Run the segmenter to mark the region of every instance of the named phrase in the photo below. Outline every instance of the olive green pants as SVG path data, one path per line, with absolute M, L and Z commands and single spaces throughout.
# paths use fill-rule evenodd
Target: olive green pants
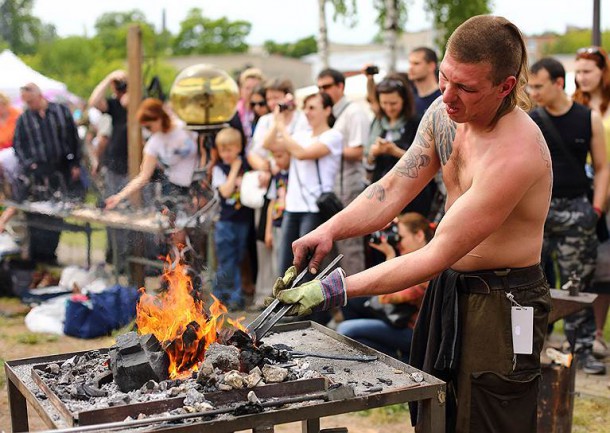
M 545 338 L 551 302 L 548 284 L 541 271 L 540 278 L 518 285 L 511 284 L 496 275 L 486 278 L 492 270 L 481 273 L 463 274 L 458 283 L 458 304 L 461 346 L 457 379 L 457 415 L 456 432 L 461 433 L 492 433 L 535 432 L 537 420 L 537 399 L 540 376 L 540 354 Z M 529 355 L 513 353 L 511 321 L 511 302 L 506 295 L 509 291 L 520 306 L 534 306 L 534 318 L 533 353 Z M 528 271 L 532 275 L 534 267 L 510 270 L 510 272 Z M 470 284 L 472 276 L 476 279 L 476 284 Z

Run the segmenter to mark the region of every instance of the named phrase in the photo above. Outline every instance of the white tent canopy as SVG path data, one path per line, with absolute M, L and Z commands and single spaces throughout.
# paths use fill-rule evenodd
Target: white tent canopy
M 47 77 L 36 71 L 27 65 L 12 52 L 6 48 L 0 55 L 0 91 L 4 93 L 17 105 L 20 101 L 20 87 L 31 82 L 37 84 L 41 89 L 44 95 L 48 97 L 59 95 L 68 96 L 67 86 L 63 83 Z

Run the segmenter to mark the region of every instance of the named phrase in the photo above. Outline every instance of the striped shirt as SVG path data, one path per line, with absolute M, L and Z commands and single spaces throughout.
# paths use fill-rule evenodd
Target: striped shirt
M 80 164 L 80 143 L 75 123 L 69 110 L 66 106 L 49 102 L 43 118 L 37 111 L 27 110 L 23 112 L 17 121 L 13 143 L 15 152 L 21 166 L 26 170 L 33 164 L 53 164 L 59 167 L 74 167 Z

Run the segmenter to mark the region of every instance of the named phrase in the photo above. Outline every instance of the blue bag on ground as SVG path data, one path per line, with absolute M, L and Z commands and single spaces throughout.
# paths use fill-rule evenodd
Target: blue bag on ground
M 134 319 L 136 314 L 136 304 L 140 293 L 134 288 L 115 285 L 99 293 L 90 293 L 87 300 L 67 300 L 64 328 L 64 334 L 80 338 L 93 338 L 108 335 L 113 331 L 126 325 Z

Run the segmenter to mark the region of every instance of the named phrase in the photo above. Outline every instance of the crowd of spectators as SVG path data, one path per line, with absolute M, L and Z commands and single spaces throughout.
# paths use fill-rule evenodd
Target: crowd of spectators
M 333 191 L 346 207 L 370 184 L 386 176 L 414 142 L 420 121 L 429 105 L 441 95 L 438 85 L 438 62 L 435 51 L 422 46 L 409 53 L 409 71 L 394 72 L 376 81 L 376 68 L 365 67 L 361 72 L 367 76 L 367 104 L 349 99 L 345 93 L 345 75 L 336 69 L 323 69 L 317 76 L 318 91 L 297 102 L 293 83 L 285 77 L 265 77 L 256 67 L 243 70 L 238 78 L 240 97 L 231 125 L 215 134 L 209 156 L 208 179 L 220 198 L 220 214 L 213 229 L 216 263 L 213 293 L 232 310 L 261 309 L 276 279 L 292 265 L 292 242 L 323 223 L 317 201 L 321 194 Z M 52 189 L 74 190 L 85 179 L 81 169 L 86 166 L 94 184 L 104 191 L 104 204 L 108 210 L 152 182 L 160 182 L 164 195 L 188 195 L 201 161 L 201 142 L 172 114 L 170 106 L 150 97 L 142 102 L 136 116 L 146 137 L 140 174 L 129 182 L 127 170 L 127 104 L 129 96 L 125 71 L 115 71 L 107 75 L 94 90 L 87 104 L 100 112 L 85 135 L 78 135 L 77 122 L 66 106 L 47 101 L 34 83 L 25 84 L 21 89 L 24 112 L 13 106 L 5 95 L 0 94 L 0 169 L 7 185 L 14 185 L 19 177 L 48 184 Z M 426 244 L 444 211 L 444 188 L 441 176 L 436 176 L 398 216 L 398 240 L 389 243 L 390 232 L 382 232 L 380 243 L 361 238 L 336 242 L 336 252 L 346 255 L 342 266 L 349 275 Z M 579 154 L 584 169 L 587 154 L 593 154 L 593 178 L 605 175 L 601 192 L 591 205 L 597 218 L 606 218 L 608 150 L 610 143 L 610 70 L 606 51 L 593 47 L 577 52 L 576 89 L 573 100 L 602 120 L 601 136 L 596 137 L 595 153 L 588 143 Z M 386 320 L 369 316 L 362 307 L 368 300 L 349 305 L 343 315 L 336 311 L 333 320 L 347 319 L 338 330 L 375 346 L 399 358 L 408 359 L 408 334 L 417 315 L 417 307 L 426 285 L 381 299 L 382 303 L 404 303 L 411 316 L 398 328 Z M 605 356 L 608 350 L 602 335 L 609 304 L 610 240 L 588 247 L 588 268 L 582 271 L 586 288 L 600 293 L 590 318 L 595 355 Z M 29 255 L 34 260 L 55 263 L 59 233 L 34 228 L 36 221 L 31 221 Z M 245 172 L 256 171 L 260 188 L 266 190 L 264 205 L 253 210 L 241 204 L 240 189 Z M 559 267 L 547 266 L 550 281 L 563 284 L 575 267 L 563 266 L 559 256 Z M 127 253 L 129 237 L 124 231 L 108 230 L 115 238 L 119 256 Z M 529 84 L 533 100 L 544 107 L 540 84 Z M 8 207 L 0 218 L 0 232 L 16 211 Z M 375 342 L 372 334 L 385 336 L 385 341 Z M 326 324 L 330 317 L 315 317 Z M 553 255 L 542 259 L 551 264 Z M 548 241 L 558 233 L 548 233 Z M 552 83 L 559 77 L 549 76 Z

